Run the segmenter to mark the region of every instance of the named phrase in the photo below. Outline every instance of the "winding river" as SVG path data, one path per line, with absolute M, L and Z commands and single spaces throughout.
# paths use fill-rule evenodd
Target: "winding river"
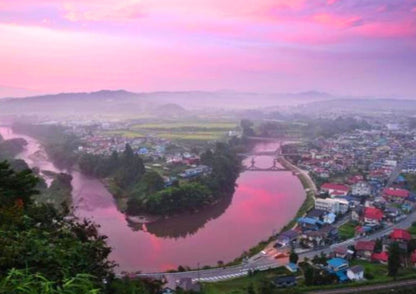
M 100 232 L 108 237 L 107 242 L 113 248 L 111 258 L 119 265 L 117 271 L 135 271 L 150 272 L 174 269 L 181 265 L 196 267 L 198 263 L 202 265 L 215 265 L 219 261 L 228 262 L 241 255 L 243 251 L 255 246 L 259 241 L 266 239 L 273 233 L 277 232 L 293 217 L 305 198 L 305 193 L 299 180 L 290 172 L 247 171 L 240 174 L 234 195 L 196 214 L 184 215 L 161 220 L 147 225 L 135 225 L 128 222 L 124 214 L 118 211 L 112 196 L 99 180 L 88 177 L 76 171 L 71 171 L 72 177 L 74 212 L 77 216 L 91 219 L 100 225 Z M 36 139 L 15 133 L 8 127 L 0 127 L 0 133 L 5 139 L 24 138 L 28 143 L 25 150 L 17 157 L 25 160 L 31 167 L 58 172 L 67 172 L 56 167 L 49 161 L 40 144 Z M 255 160 L 258 167 L 270 167 L 274 162 L 271 156 L 256 156 Z M 255 146 L 255 152 L 261 151 L 276 150 L 280 143 L 260 143 Z M 248 158 L 244 164 L 249 164 L 252 158 Z

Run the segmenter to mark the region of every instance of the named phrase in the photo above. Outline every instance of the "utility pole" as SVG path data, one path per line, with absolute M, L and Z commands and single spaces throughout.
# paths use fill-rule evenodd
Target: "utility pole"
M 199 283 L 200 281 L 200 264 L 198 261 L 197 266 L 198 280 Z

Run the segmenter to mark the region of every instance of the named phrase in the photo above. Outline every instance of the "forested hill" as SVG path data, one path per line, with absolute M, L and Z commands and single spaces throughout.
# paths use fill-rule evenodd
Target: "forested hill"
M 156 294 L 161 292 L 161 282 L 146 280 L 142 281 L 116 278 L 113 273 L 114 263 L 108 259 L 111 249 L 106 243 L 106 237 L 100 235 L 94 224 L 89 221 L 69 218 L 48 205 L 40 205 L 33 202 L 33 196 L 37 194 L 36 187 L 39 179 L 28 170 L 16 172 L 11 169 L 7 162 L 0 162 L 0 171 L 0 293 L 15 294 L 21 293 L 34 294 L 113 294 Z

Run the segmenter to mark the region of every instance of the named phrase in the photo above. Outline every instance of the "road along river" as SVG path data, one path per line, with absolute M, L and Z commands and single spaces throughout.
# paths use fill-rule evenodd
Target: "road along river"
M 161 220 L 145 225 L 135 225 L 128 222 L 124 214 L 118 210 L 112 196 L 100 181 L 86 176 L 76 171 L 70 171 L 72 177 L 74 212 L 77 216 L 91 219 L 100 225 L 100 232 L 108 237 L 107 242 L 113 249 L 111 258 L 119 264 L 118 271 L 128 271 L 157 272 L 177 268 L 179 264 L 194 267 L 208 265 L 216 265 L 218 261 L 228 262 L 241 255 L 242 252 L 249 249 L 279 230 L 294 217 L 305 198 L 305 193 L 299 180 L 289 171 L 244 171 L 238 179 L 235 193 L 217 204 L 194 214 L 188 214 Z M 18 157 L 25 160 L 30 166 L 45 170 L 69 172 L 58 168 L 50 162 L 40 143 L 34 138 L 14 133 L 9 127 L 0 127 L 0 135 L 6 139 L 23 138 L 29 142 L 26 148 Z M 273 166 L 273 158 L 269 156 L 256 156 L 255 161 L 256 167 L 265 168 Z M 257 143 L 254 152 L 275 150 L 280 146 L 277 142 Z M 250 164 L 251 157 L 246 159 L 245 164 Z

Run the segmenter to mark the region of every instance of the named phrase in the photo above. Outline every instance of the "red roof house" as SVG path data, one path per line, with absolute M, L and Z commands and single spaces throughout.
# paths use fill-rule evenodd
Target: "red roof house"
M 374 241 L 359 241 L 355 244 L 355 248 L 357 257 L 364 259 L 370 260 L 372 256 L 375 246 L 376 242 Z
M 350 189 L 348 186 L 342 184 L 332 183 L 326 183 L 321 186 L 321 190 L 327 192 L 331 195 L 334 194 L 338 196 L 339 195 L 347 195 Z
M 382 219 L 384 216 L 383 212 L 379 209 L 372 207 L 366 207 L 364 213 L 364 220 L 366 223 L 370 223 L 379 224 Z
M 384 251 L 380 253 L 373 253 L 371 257 L 371 260 L 374 261 L 382 263 L 387 263 L 388 261 L 388 253 Z
M 392 233 L 391 233 L 389 237 L 394 240 L 397 241 L 405 241 L 407 242 L 411 240 L 411 235 L 407 230 L 399 229 L 394 229 Z
M 355 249 L 358 251 L 373 251 L 375 246 L 375 241 L 358 241 L 355 245 Z
M 408 198 L 410 194 L 409 190 L 397 188 L 390 188 L 392 187 L 383 189 L 383 197 L 391 201 L 402 201 Z
M 351 184 L 355 184 L 364 180 L 363 176 L 361 175 L 353 175 L 355 176 L 351 176 L 347 179 L 347 183 Z

